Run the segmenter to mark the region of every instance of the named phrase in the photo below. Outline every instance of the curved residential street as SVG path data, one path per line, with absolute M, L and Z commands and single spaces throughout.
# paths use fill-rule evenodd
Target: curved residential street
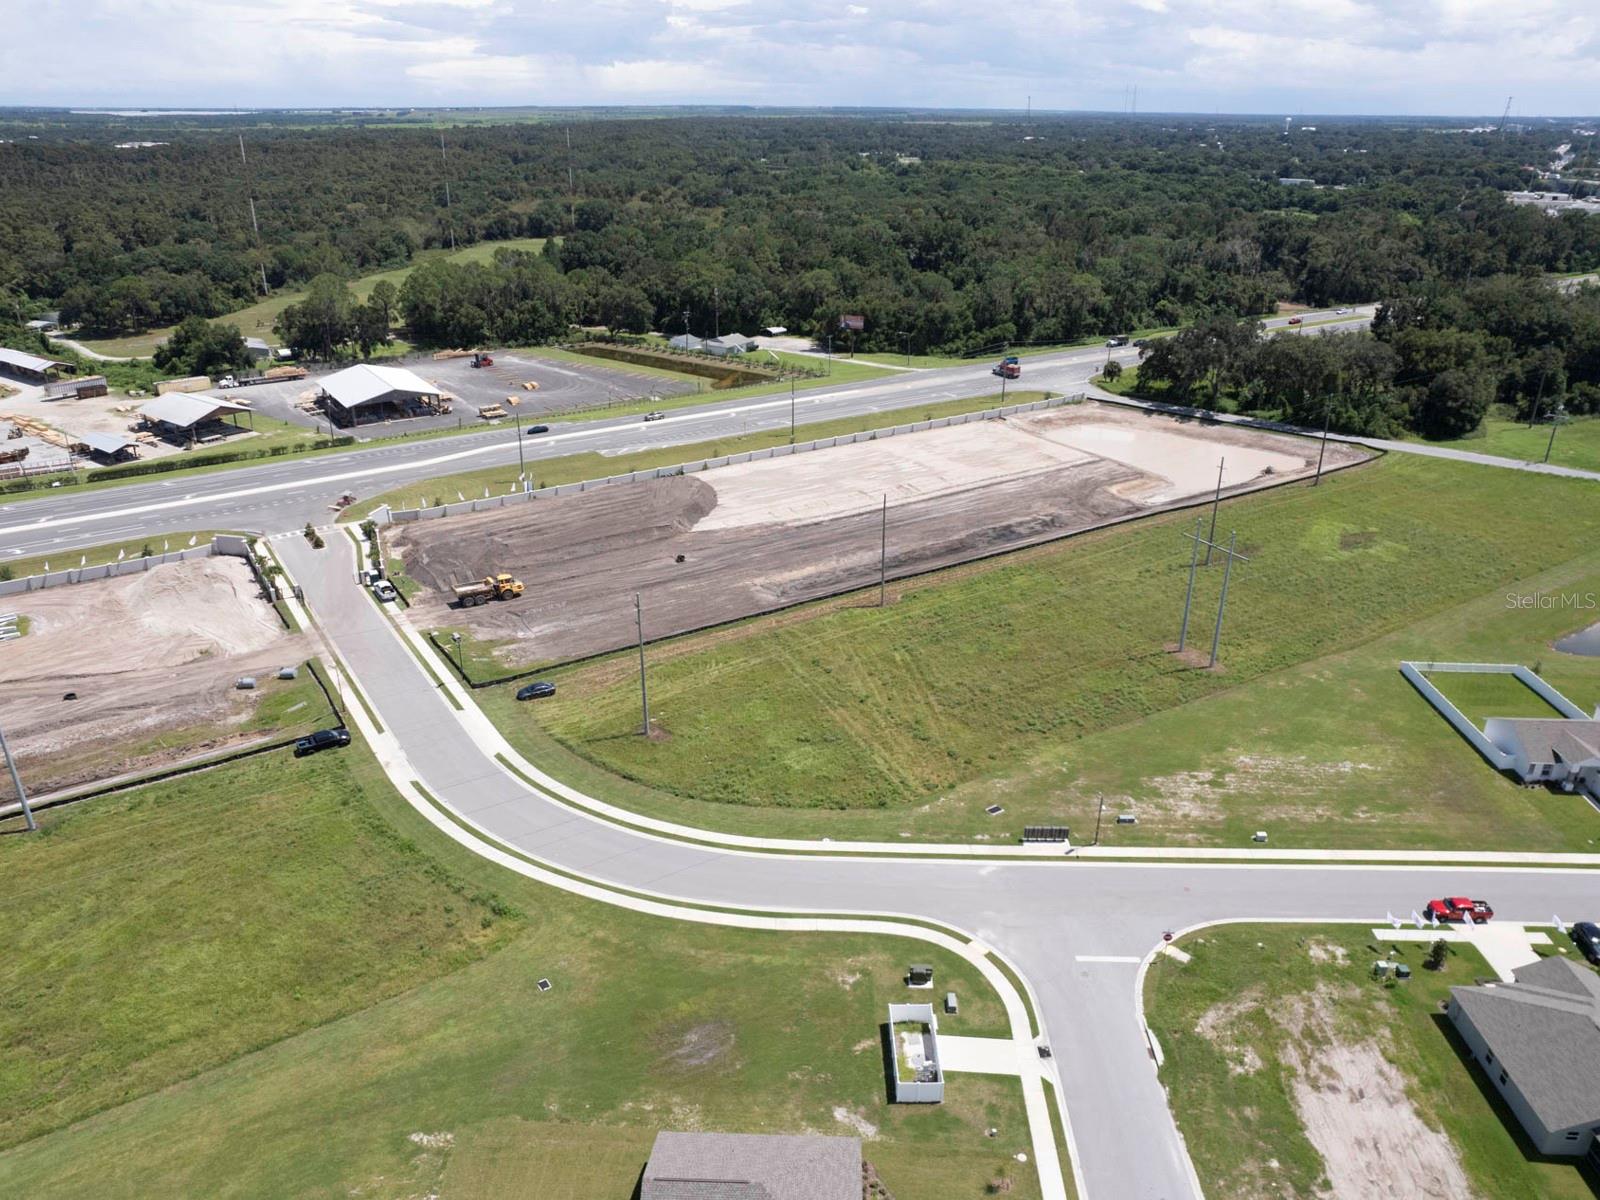
M 1188 1200 L 1199 1191 L 1159 1081 L 1136 1002 L 1141 959 L 1160 944 L 1163 931 L 1229 919 L 1382 922 L 1387 912 L 1407 913 L 1440 891 L 1489 895 L 1503 920 L 1545 924 L 1554 912 L 1578 912 L 1595 894 L 1594 876 L 1587 871 L 1496 867 L 1433 868 L 1425 865 L 1335 866 L 1315 862 L 1209 865 L 1190 862 L 1105 862 L 1053 854 L 1031 861 L 848 857 L 839 845 L 816 841 L 812 857 L 698 846 L 622 827 L 525 783 L 494 758 L 497 739 L 474 706 L 458 712 L 391 622 L 356 583 L 353 545 L 341 532 L 320 552 L 296 536 L 273 542 L 328 643 L 432 797 L 497 839 L 543 862 L 591 880 L 697 903 L 757 909 L 813 910 L 822 897 L 831 913 L 916 915 L 956 926 L 1004 954 L 1022 971 L 1038 999 L 1086 1194 L 1096 1200 Z

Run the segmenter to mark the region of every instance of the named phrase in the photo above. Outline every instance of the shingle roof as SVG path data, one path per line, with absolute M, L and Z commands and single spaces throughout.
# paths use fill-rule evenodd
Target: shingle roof
M 1544 763 L 1559 761 L 1574 763 L 1600 757 L 1600 720 L 1586 720 L 1570 718 L 1491 718 L 1495 726 L 1515 738 L 1530 761 Z
M 421 396 L 438 396 L 440 389 L 412 372 L 401 368 L 363 364 L 358 364 L 330 375 L 321 382 L 321 389 L 346 409 L 386 399 L 397 392 Z
M 1600 1124 L 1600 975 L 1565 958 L 1553 956 L 1514 970 L 1515 983 L 1451 988 L 1453 999 L 1478 1032 L 1547 1130 L 1554 1131 L 1585 1124 Z
M 641 1200 L 859 1200 L 861 1193 L 861 1158 L 859 1138 L 802 1135 L 767 1135 L 660 1132 L 656 1139 L 641 1183 Z
M 149 420 L 166 423 L 181 428 L 188 428 L 209 419 L 231 413 L 248 411 L 247 407 L 201 393 L 168 392 L 146 403 L 139 408 L 139 414 Z

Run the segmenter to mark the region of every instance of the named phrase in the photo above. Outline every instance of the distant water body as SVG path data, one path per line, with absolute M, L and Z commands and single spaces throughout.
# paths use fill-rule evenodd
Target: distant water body
M 1554 649 L 1567 653 L 1595 657 L 1600 657 L 1600 622 L 1559 640 L 1554 643 Z

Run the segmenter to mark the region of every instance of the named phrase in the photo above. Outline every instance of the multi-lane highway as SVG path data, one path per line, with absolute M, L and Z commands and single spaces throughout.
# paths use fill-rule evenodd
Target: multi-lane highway
M 371 495 L 438 476 L 518 461 L 516 431 L 504 428 L 446 438 L 388 442 L 330 455 L 208 472 L 182 473 L 137 483 L 0 504 L 0 557 L 43 554 L 65 549 L 204 528 L 273 533 L 327 520 L 333 504 L 341 494 Z M 638 416 L 560 423 L 547 435 L 521 438 L 527 461 L 586 451 L 610 455 L 657 446 L 686 444 L 753 431 L 787 427 L 792 416 L 789 396 L 769 396 L 757 399 L 719 401 L 672 410 L 663 420 L 645 423 Z M 798 392 L 794 405 L 794 420 L 804 423 L 997 393 L 1001 386 L 985 361 L 963 366 L 898 372 L 889 377 Z M 1125 363 L 1137 361 L 1137 349 L 1082 349 L 1027 357 L 1017 389 L 1079 391 L 1111 356 Z M 1359 327 L 1371 319 L 1370 307 L 1347 314 L 1304 314 L 1305 327 L 1315 332 Z M 1282 329 L 1289 319 L 1276 317 L 1266 324 Z

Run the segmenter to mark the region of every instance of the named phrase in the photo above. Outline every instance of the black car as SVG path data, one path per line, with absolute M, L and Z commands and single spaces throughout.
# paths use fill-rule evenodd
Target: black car
M 1600 965 L 1600 927 L 1591 922 L 1579 922 L 1572 927 L 1570 934 L 1572 941 L 1590 963 Z
M 297 757 L 307 755 L 329 748 L 348 745 L 351 740 L 348 730 L 341 727 L 320 730 L 297 740 L 294 752 Z
M 525 432 L 525 436 L 529 436 L 548 433 L 550 429 L 549 425 L 541 424 L 530 426 Z
M 536 681 L 526 685 L 517 691 L 516 699 L 520 701 L 551 697 L 555 695 L 556 689 L 555 685 L 547 681 Z

